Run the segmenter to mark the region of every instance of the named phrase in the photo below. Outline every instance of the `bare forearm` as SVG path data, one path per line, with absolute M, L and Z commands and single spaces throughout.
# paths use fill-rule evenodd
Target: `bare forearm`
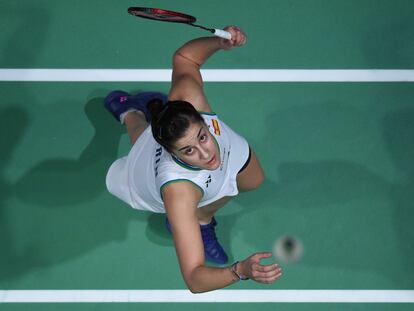
M 271 284 L 282 276 L 282 270 L 280 266 L 276 264 L 264 265 L 260 264 L 260 259 L 269 258 L 273 255 L 269 252 L 263 252 L 261 253 L 257 253 L 240 262 L 235 263 L 232 267 L 222 268 L 216 268 L 201 266 L 195 268 L 186 280 L 189 288 L 193 293 L 199 293 L 222 288 L 232 284 L 242 279 L 251 279 L 257 282 L 265 284 Z
M 230 267 L 222 268 L 209 267 L 205 266 L 200 266 L 193 270 L 188 280 L 187 284 L 190 290 L 194 293 L 200 293 L 214 290 L 226 287 L 238 281 L 239 280 L 232 271 Z
M 201 38 L 195 39 L 188 42 L 176 51 L 176 54 L 180 55 L 201 66 L 202 66 L 209 57 L 216 52 L 221 49 L 221 39 L 217 37 L 203 37 Z

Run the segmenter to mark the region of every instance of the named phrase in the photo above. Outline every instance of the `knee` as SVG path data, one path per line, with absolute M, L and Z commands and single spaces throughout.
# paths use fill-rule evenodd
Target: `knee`
M 251 190 L 257 189 L 258 188 L 264 183 L 265 179 L 265 177 L 263 171 L 261 171 L 261 173 L 257 175 L 257 177 L 255 179 L 252 183 L 252 188 Z
M 263 171 L 259 172 L 261 173 L 255 174 L 256 175 L 252 178 L 249 178 L 246 182 L 242 182 L 238 183 L 239 189 L 240 193 L 241 192 L 251 191 L 257 189 L 264 183 L 265 179 L 265 177 Z

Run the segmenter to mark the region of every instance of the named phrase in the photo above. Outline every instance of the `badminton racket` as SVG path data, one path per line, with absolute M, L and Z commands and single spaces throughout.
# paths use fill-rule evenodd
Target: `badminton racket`
M 231 34 L 225 30 L 219 29 L 209 28 L 199 25 L 193 24 L 196 22 L 196 18 L 190 15 L 178 12 L 156 8 L 140 7 L 128 7 L 128 13 L 138 17 L 160 21 L 166 22 L 170 22 L 186 24 L 195 27 L 208 31 L 219 37 L 230 40 L 231 38 Z

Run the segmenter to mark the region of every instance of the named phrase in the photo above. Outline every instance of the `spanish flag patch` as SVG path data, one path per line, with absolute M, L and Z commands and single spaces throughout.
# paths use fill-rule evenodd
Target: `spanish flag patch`
M 221 133 L 219 125 L 217 119 L 212 119 L 212 124 L 214 129 L 214 133 L 219 136 Z

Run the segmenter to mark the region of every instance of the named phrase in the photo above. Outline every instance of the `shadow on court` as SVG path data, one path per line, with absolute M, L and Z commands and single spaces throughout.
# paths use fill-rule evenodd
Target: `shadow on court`
M 273 163 L 265 169 L 272 178 L 267 180 L 262 187 L 254 192 L 242 194 L 235 200 L 242 206 L 242 211 L 235 216 L 237 230 L 225 225 L 227 237 L 240 232 L 246 242 L 257 250 L 270 250 L 275 240 L 286 234 L 298 236 L 305 244 L 304 259 L 296 265 L 344 269 L 372 272 L 392 280 L 402 288 L 412 288 L 414 280 L 405 277 L 413 272 L 414 251 L 411 244 L 414 239 L 414 231 L 411 223 L 414 214 L 412 209 L 414 182 L 414 111 L 402 111 L 389 114 L 378 122 L 376 131 L 372 133 L 367 129 L 357 134 L 355 129 L 364 129 L 372 117 L 368 114 L 365 121 L 362 112 L 339 110 L 335 112 L 329 107 L 323 106 L 294 110 L 269 116 L 269 127 L 273 129 L 265 140 L 274 142 L 273 147 L 266 150 L 267 154 L 257 152 L 263 163 Z M 362 153 L 372 152 L 373 162 L 377 148 L 375 140 L 378 135 L 378 144 L 384 144 L 396 168 L 404 177 L 404 182 L 394 182 L 371 170 L 368 166 L 348 160 L 350 150 Z M 308 154 L 309 161 L 280 161 L 280 154 L 287 155 L 283 148 L 289 148 L 293 159 L 297 157 L 296 153 Z M 351 285 L 353 279 L 345 275 L 336 279 L 336 286 Z M 317 160 L 318 156 L 330 154 L 325 144 L 337 153 L 336 159 Z M 286 133 L 279 135 L 274 128 L 275 123 Z M 363 286 L 358 279 L 353 286 Z M 321 131 L 324 127 L 332 129 L 328 132 Z M 381 143 L 381 131 L 385 140 Z M 406 263 L 399 263 L 402 257 Z
M 275 240 L 286 234 L 297 235 L 305 244 L 305 256 L 299 265 L 370 271 L 401 283 L 410 267 L 408 263 L 414 259 L 413 249 L 408 241 L 412 241 L 414 232 L 409 224 L 412 214 L 410 208 L 413 197 L 409 190 L 413 185 L 412 143 L 414 130 L 410 124 L 414 117 L 411 113 L 397 113 L 385 118 L 384 124 L 375 124 L 374 133 L 369 126 L 375 123 L 372 115 L 340 103 L 327 103 L 305 108 L 299 108 L 268 116 L 269 136 L 261 140 L 275 143 L 263 145 L 259 137 L 253 145 L 259 149 L 258 154 L 270 178 L 257 190 L 241 194 L 232 201 L 243 208 L 231 212 L 232 202 L 216 215 L 218 221 L 217 234 L 232 261 L 251 254 L 242 249 L 233 250 L 232 237 L 241 233 L 244 241 L 256 251 L 270 250 Z M 366 154 L 371 149 L 374 154 L 381 141 L 376 142 L 374 136 L 381 134 L 381 127 L 385 128 L 384 141 L 398 167 L 407 174 L 407 184 L 397 186 L 365 165 L 348 159 L 351 152 Z M 172 246 L 172 241 L 164 226 L 164 215 L 150 215 L 147 237 L 157 245 Z M 305 153 L 315 160 L 299 161 L 283 161 L 279 159 L 283 148 L 290 149 L 292 158 L 298 157 L 294 153 Z M 383 269 L 402 256 L 406 259 L 406 269 Z M 325 160 L 316 160 L 321 156 L 326 158 L 326 154 L 333 154 Z M 406 286 L 412 286 L 412 281 L 406 281 Z
M 103 98 L 94 98 L 85 105 L 85 113 L 95 130 L 93 137 L 77 159 L 55 158 L 44 159 L 20 176 L 16 182 L 8 183 L 4 178 L 0 178 L 1 190 L 0 194 L 1 208 L 0 228 L 1 232 L 0 241 L 3 249 L 0 261 L 0 279 L 15 278 L 36 268 L 54 265 L 75 258 L 109 242 L 125 239 L 129 221 L 143 220 L 148 216 L 138 213 L 133 214 L 130 209 L 120 207 L 116 212 L 113 204 L 102 204 L 102 200 L 97 200 L 102 194 L 106 194 L 105 179 L 106 171 L 117 156 L 118 145 L 122 132 L 122 127 L 111 119 L 110 115 L 103 109 Z M 0 112 L 1 136 L 1 155 L 2 163 L 0 176 L 4 176 L 6 165 L 12 158 L 14 147 L 24 135 L 28 125 L 28 115 L 22 110 L 9 108 Z M 66 122 L 79 122 L 71 117 Z
M 0 109 L 0 244 L 2 248 L 0 259 L 0 278 L 19 273 L 19 269 L 16 265 L 23 263 L 27 255 L 27 251 L 17 254 L 15 250 L 16 246 L 13 240 L 13 230 L 12 225 L 9 220 L 9 215 L 12 211 L 6 208 L 9 201 L 13 196 L 14 185 L 6 179 L 5 172 L 9 163 L 11 162 L 15 148 L 20 142 L 29 124 L 29 117 L 25 110 L 15 107 Z
M 78 203 L 89 201 L 105 191 L 105 187 L 104 183 L 107 169 L 116 157 L 122 128 L 112 120 L 103 108 L 103 98 L 97 98 L 88 102 L 85 108 L 85 113 L 91 123 L 95 129 L 95 133 L 89 144 L 83 151 L 78 159 L 53 158 L 43 160 L 23 175 L 17 183 L 16 194 L 23 201 L 43 207 L 47 207 L 55 209 L 58 207 L 70 207 Z M 60 143 L 64 144 L 64 140 Z
M 403 175 L 403 180 L 392 184 L 390 194 L 393 203 L 392 218 L 396 234 L 396 238 L 395 242 L 399 250 L 403 255 L 405 270 L 405 276 L 414 274 L 414 269 L 412 264 L 414 261 L 414 249 L 411 244 L 414 240 L 414 231 L 412 223 L 414 216 L 413 204 L 414 200 L 414 124 L 414 109 L 391 112 L 385 116 L 382 123 L 384 140 L 391 159 L 395 167 Z M 406 285 L 399 283 L 402 288 L 413 287 L 414 281 L 412 278 L 405 278 Z
M 11 2 L 4 2 L 1 4 L 0 19 L 3 23 L 5 33 L 11 32 L 11 34 L 1 47 L 2 53 L 0 59 L 0 67 L 5 68 L 28 68 L 35 67 L 36 60 L 38 56 L 42 51 L 50 24 L 50 15 L 47 9 L 41 7 L 41 5 L 31 5 L 29 4 L 23 5 Z

